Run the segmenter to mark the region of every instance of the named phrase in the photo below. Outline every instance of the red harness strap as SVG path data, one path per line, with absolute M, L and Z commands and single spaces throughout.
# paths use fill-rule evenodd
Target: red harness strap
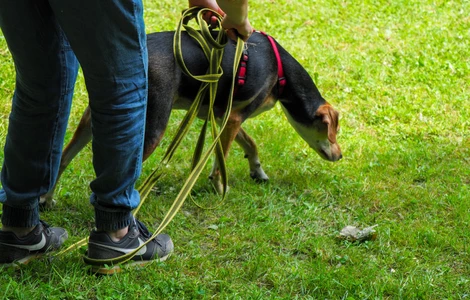
M 278 69 L 278 97 L 280 97 L 286 84 L 286 79 L 284 75 L 283 66 L 278 48 L 273 38 L 265 33 L 265 32 L 260 31 L 256 31 L 266 36 L 270 43 L 274 52 L 276 58 Z
M 261 31 L 255 31 L 265 36 L 266 36 L 271 45 L 276 58 L 278 70 L 278 97 L 280 97 L 283 92 L 284 88 L 286 84 L 286 79 L 284 75 L 283 67 L 282 62 L 278 48 L 273 38 L 265 33 Z M 246 70 L 248 59 L 248 55 L 247 51 L 244 51 L 237 74 L 237 84 L 234 90 L 234 95 L 236 95 L 238 88 L 242 87 L 245 83 L 246 79 Z
M 244 50 L 242 56 L 239 66 L 237 74 L 237 80 L 235 88 L 234 86 L 234 90 L 233 94 L 236 95 L 237 92 L 239 87 L 241 87 L 245 84 L 246 76 L 246 70 L 248 59 L 248 54 L 246 50 Z

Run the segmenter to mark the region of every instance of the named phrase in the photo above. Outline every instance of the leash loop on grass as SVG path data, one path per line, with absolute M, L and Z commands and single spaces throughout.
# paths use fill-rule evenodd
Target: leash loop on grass
M 209 91 L 209 105 L 208 114 L 201 130 L 192 160 L 191 172 L 169 210 L 152 236 L 142 245 L 128 254 L 110 259 L 93 259 L 85 256 L 84 259 L 87 264 L 100 266 L 122 264 L 132 259 L 136 253 L 153 239 L 157 237 L 171 221 L 182 206 L 213 152 L 215 152 L 223 186 L 222 200 L 225 196 L 228 182 L 223 151 L 220 141 L 220 137 L 226 125 L 231 112 L 233 96 L 238 65 L 244 48 L 244 41 L 238 37 L 233 67 L 233 78 L 226 111 L 222 119 L 220 131 L 217 127 L 214 111 L 214 105 L 219 79 L 223 73 L 221 66 L 223 51 L 228 39 L 224 30 L 220 30 L 215 40 L 208 26 L 203 18 L 203 14 L 209 12 L 216 16 L 220 29 L 222 17 L 216 12 L 207 8 L 193 7 L 183 11 L 179 24 L 175 33 L 173 46 L 175 58 L 184 73 L 202 83 L 196 97 L 179 126 L 176 133 L 160 163 L 153 172 L 149 175 L 138 189 L 141 199 L 139 206 L 134 210 L 133 215 L 137 214 L 150 193 L 154 185 L 163 174 L 162 167 L 167 165 L 198 114 L 204 99 Z M 189 71 L 184 62 L 181 44 L 182 28 L 194 39 L 198 42 L 209 62 L 209 69 L 207 73 L 202 75 L 194 75 Z M 213 140 L 205 153 L 203 150 L 208 123 L 209 121 Z M 84 238 L 58 254 L 61 254 L 86 244 L 88 239 Z M 200 31 L 193 28 L 187 24 L 194 18 L 200 27 Z

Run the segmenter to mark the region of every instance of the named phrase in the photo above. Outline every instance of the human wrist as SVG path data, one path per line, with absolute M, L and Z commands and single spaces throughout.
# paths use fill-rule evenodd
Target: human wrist
M 245 23 L 248 18 L 248 0 L 218 0 L 218 3 L 221 9 L 225 12 L 226 16 L 230 21 L 232 23 L 237 25 L 241 25 Z

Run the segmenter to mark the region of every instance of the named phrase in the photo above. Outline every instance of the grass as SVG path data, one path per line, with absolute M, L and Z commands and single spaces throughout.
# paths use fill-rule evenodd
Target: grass
M 470 1 L 363 1 L 287 0 L 275 1 L 262 0 L 250 2 L 250 15 L 253 26 L 274 36 L 310 73 L 325 98 L 341 112 L 341 132 L 338 139 L 343 151 L 344 159 L 334 164 L 323 161 L 313 153 L 288 124 L 279 107 L 244 124 L 259 145 L 263 167 L 272 180 L 260 186 L 249 179 L 247 165 L 239 148 L 233 148 L 228 161 L 231 191 L 225 202 L 214 209 L 201 209 L 189 200 L 167 229 L 176 244 L 175 254 L 167 262 L 154 264 L 144 269 L 108 277 L 89 276 L 81 260 L 85 249 L 80 249 L 52 262 L 41 260 L 18 269 L 0 269 L 0 286 L 4 299 L 153 299 L 157 298 L 226 299 L 464 299 L 470 297 L 470 187 L 470 38 Z M 57 194 L 59 203 L 54 211 L 44 213 L 42 217 L 50 223 L 68 228 L 71 237 L 67 245 L 86 236 L 93 225 L 93 213 L 88 201 L 88 184 L 93 177 L 89 147 L 72 164 L 63 177 Z M 178 152 L 172 165 L 139 216 L 154 228 L 169 207 L 186 175 L 190 151 L 196 136 L 194 132 Z M 174 29 L 186 1 L 145 1 L 148 32 Z M 0 35 L 0 140 L 4 142 L 11 95 L 14 89 L 14 69 L 4 39 Z M 338 232 L 346 225 L 364 227 L 377 224 L 378 240 L 358 244 L 337 240 Z M 76 126 L 87 100 L 83 79 L 79 78 L 67 140 Z M 207 207 L 217 206 L 219 200 L 209 189 L 208 183 L 201 178 L 192 194 L 195 201 Z M 150 173 L 168 143 L 166 138 L 161 148 L 145 163 L 143 178 Z M 174 113 L 169 128 L 176 128 L 182 114 Z

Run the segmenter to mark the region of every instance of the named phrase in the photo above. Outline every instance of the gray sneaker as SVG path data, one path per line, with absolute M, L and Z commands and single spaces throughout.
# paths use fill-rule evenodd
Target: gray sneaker
M 106 232 L 102 231 L 92 231 L 89 238 L 88 247 L 88 252 L 84 259 L 85 263 L 92 266 L 92 272 L 107 275 L 122 271 L 122 268 L 137 265 L 142 266 L 156 260 L 163 261 L 167 259 L 172 252 L 174 248 L 173 242 L 169 236 L 165 234 L 160 234 L 141 249 L 136 254 L 133 258 L 124 264 L 120 264 L 109 266 L 103 265 L 94 261 L 97 259 L 112 259 L 130 253 L 139 247 L 151 237 L 150 233 L 143 223 L 135 219 L 129 227 L 129 231 L 119 242 L 114 242 Z
M 43 221 L 39 221 L 41 222 L 27 235 L 23 237 L 19 237 L 12 232 L 4 231 L 0 231 L 0 266 L 7 266 L 17 264 L 25 264 L 32 260 L 41 256 L 50 251 L 59 249 L 68 237 L 67 231 L 65 229 L 57 227 L 51 227 Z

